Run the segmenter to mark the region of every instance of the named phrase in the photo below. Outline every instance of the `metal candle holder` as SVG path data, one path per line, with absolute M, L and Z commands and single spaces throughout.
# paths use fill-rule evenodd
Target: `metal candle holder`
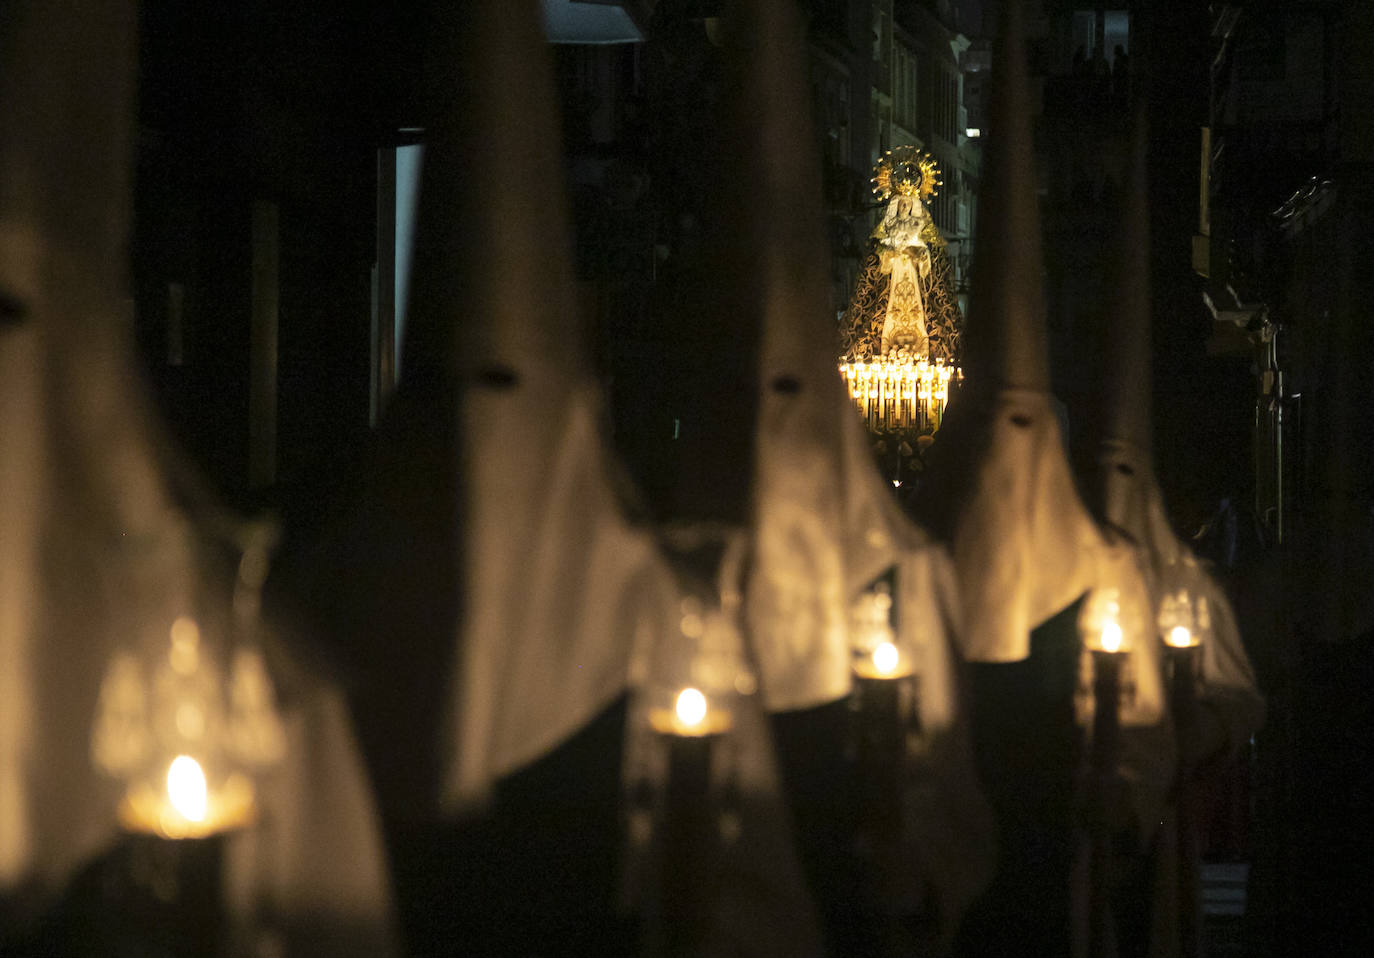
M 1170 705 L 1177 740 L 1176 821 L 1179 951 L 1180 958 L 1198 958 L 1202 953 L 1200 858 L 1193 780 L 1197 762 L 1196 752 L 1198 737 L 1197 688 L 1202 650 L 1198 644 L 1179 646 L 1166 644 L 1166 659 L 1168 664 Z
M 723 754 L 734 719 L 728 709 L 708 706 L 702 693 L 692 687 L 681 691 L 671 714 L 663 710 L 651 712 L 650 721 L 667 756 L 658 832 L 660 888 L 659 919 L 654 933 L 664 954 L 698 954 L 705 947 L 712 906 L 717 896 L 724 845 L 722 839 L 723 823 L 733 812 L 730 788 L 718 773 L 720 763 L 730 757 Z
M 909 673 L 890 677 L 856 676 L 854 682 L 854 737 L 861 821 L 874 838 L 898 840 L 901 833 L 901 797 L 906 777 L 907 737 L 916 725 L 917 684 L 915 675 Z
M 852 701 L 856 814 L 855 845 L 861 868 L 870 884 L 869 900 L 875 903 L 879 921 L 861 932 L 873 936 L 865 945 L 884 954 L 910 951 L 904 924 L 920 907 L 910 891 L 911 863 L 906 857 L 904 807 L 909 780 L 908 738 L 918 727 L 918 680 L 909 663 L 891 642 L 882 642 L 870 656 L 856 659 Z
M 1091 838 L 1089 885 L 1089 954 L 1095 958 L 1104 958 L 1115 955 L 1114 911 L 1111 899 L 1113 882 L 1110 796 L 1115 779 L 1120 750 L 1120 714 L 1123 653 L 1097 649 L 1092 651 L 1094 700 L 1095 704 L 1090 765 L 1089 825 Z

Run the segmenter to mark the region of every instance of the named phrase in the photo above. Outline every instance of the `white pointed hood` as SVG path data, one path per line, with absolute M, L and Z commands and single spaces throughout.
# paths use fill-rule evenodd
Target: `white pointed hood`
M 963 722 L 953 635 L 960 611 L 948 552 L 907 519 L 874 464 L 867 437 L 838 372 L 839 336 L 827 307 L 829 265 L 822 233 L 820 181 L 809 127 L 802 58 L 805 43 L 790 0 L 755 0 L 737 5 L 743 15 L 731 40 L 743 52 L 741 113 L 755 121 L 738 134 L 751 162 L 740 173 L 750 192 L 741 205 L 741 245 L 749 260 L 740 275 L 754 282 L 746 301 L 761 323 L 753 508 L 754 553 L 746 603 L 767 706 L 773 710 L 807 708 L 846 696 L 852 683 L 851 608 L 879 578 L 893 572 L 898 644 L 919 676 L 923 742 L 935 743 L 926 768 L 928 786 L 906 797 L 918 823 L 907 838 L 951 931 L 991 870 L 990 815 L 979 789 Z
M 963 337 L 965 384 L 953 401 L 933 447 L 919 505 L 932 531 L 949 544 L 959 580 L 963 611 L 962 646 L 968 659 L 990 662 L 1017 661 L 1028 656 L 1030 631 L 1088 590 L 1112 562 L 1103 539 L 1081 503 L 1069 471 L 1057 419 L 1051 403 L 1029 82 L 1024 55 L 1023 3 L 1005 2 L 995 53 L 971 306 Z
M 118 627 L 118 586 L 136 558 L 149 558 L 136 544 L 167 542 L 166 501 L 145 424 L 146 409 L 133 381 L 125 260 L 132 167 L 135 12 L 134 3 L 69 3 L 8 3 L 0 23 L 0 305 L 0 411 L 7 425 L 0 433 L 0 860 L 0 889 L 26 879 L 51 892 L 75 864 L 110 839 L 118 790 L 93 770 L 87 748 L 100 679 Z
M 740 98 L 735 134 L 745 153 L 738 171 L 740 276 L 747 285 L 739 300 L 757 319 L 761 328 L 753 496 L 754 559 L 746 615 L 760 663 L 765 700 L 771 710 L 803 708 L 844 697 L 851 687 L 847 613 L 855 589 L 890 568 L 897 546 L 884 520 L 889 504 L 868 495 L 878 482 L 837 370 L 838 336 L 827 306 L 829 265 L 823 242 L 820 177 L 810 130 L 803 61 L 804 35 L 790 3 L 740 3 L 729 37 L 740 69 L 734 84 Z
M 541 38 L 537 3 L 461 3 L 445 8 L 427 75 L 436 79 L 437 120 L 429 130 L 422 181 L 410 313 L 419 343 L 407 350 L 413 374 L 457 378 L 459 617 L 438 746 L 439 804 L 450 813 L 483 798 L 494 781 L 553 749 L 625 691 L 635 631 L 661 612 L 667 572 L 650 537 L 630 527 L 614 494 L 599 431 L 599 396 L 586 358 L 568 247 L 568 226 L 548 49 Z
M 1133 115 L 1123 218 L 1113 265 L 1114 301 L 1102 318 L 1104 379 L 1095 473 L 1087 487 L 1099 518 L 1135 546 L 1149 586 L 1152 620 L 1167 586 L 1187 588 L 1194 596 L 1203 598 L 1211 612 L 1211 634 L 1202 647 L 1204 695 L 1230 702 L 1221 715 L 1233 748 L 1245 742 L 1259 726 L 1264 709 L 1229 601 L 1221 587 L 1172 530 L 1153 469 L 1151 450 L 1151 381 L 1150 244 L 1147 163 L 1148 130 L 1143 100 Z
M 120 785 L 95 770 L 90 749 L 101 683 L 114 652 L 165 640 L 167 628 L 204 587 L 211 536 L 196 524 L 188 490 L 135 370 L 126 259 L 133 157 L 136 3 L 45 0 L 7 4 L 0 26 L 0 277 L 0 411 L 10 426 L 0 432 L 0 714 L 0 889 L 22 880 L 55 893 L 74 869 L 114 841 Z M 268 895 L 286 923 L 308 910 L 314 920 L 346 919 L 385 938 L 386 898 L 380 842 L 355 746 L 336 698 L 322 709 L 304 705 L 288 718 L 293 739 L 286 760 L 298 762 L 308 741 L 312 751 L 311 786 L 343 799 L 321 816 L 329 835 L 281 828 L 280 811 L 296 803 L 288 774 L 258 795 L 278 824 L 271 855 L 322 862 L 321 849 L 347 855 L 348 871 L 266 867 L 261 858 L 231 852 L 226 885 L 251 902 Z M 275 875 L 272 890 L 260 884 L 265 870 Z

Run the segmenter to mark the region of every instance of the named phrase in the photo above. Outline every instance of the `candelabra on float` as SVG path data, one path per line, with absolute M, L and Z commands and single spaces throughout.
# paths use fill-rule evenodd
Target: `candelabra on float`
M 963 377 L 958 364 L 962 318 L 955 297 L 952 270 L 944 239 L 925 206 L 942 185 L 936 161 L 928 154 L 911 146 L 888 151 L 875 167 L 872 186 L 884 213 L 870 237 L 870 247 L 842 322 L 840 372 L 877 448 L 897 452 L 891 478 L 899 485 L 910 470 L 923 438 L 939 430 L 952 387 L 957 389 Z
M 962 382 L 962 371 L 939 358 L 916 357 L 900 346 L 890 353 L 867 361 L 860 359 L 842 361 L 839 367 L 854 402 L 869 431 L 876 434 L 910 432 L 916 435 L 932 434 L 939 428 L 949 396 L 950 386 Z

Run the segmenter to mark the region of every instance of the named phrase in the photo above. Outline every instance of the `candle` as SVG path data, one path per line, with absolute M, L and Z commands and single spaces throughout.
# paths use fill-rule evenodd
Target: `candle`
M 1133 639 L 1142 624 L 1131 614 L 1138 610 L 1126 607 L 1122 590 L 1112 585 L 1093 589 L 1084 601 L 1079 617 L 1080 634 L 1085 647 L 1092 651 L 1113 655 L 1129 653 Z
M 676 697 L 672 708 L 651 708 L 648 715 L 651 728 L 664 735 L 692 738 L 714 735 L 728 731 L 733 725 L 733 716 L 729 710 L 718 705 L 712 705 L 706 695 L 701 690 L 694 687 L 687 687 L 680 690 Z
M 905 657 L 893 642 L 884 640 L 876 644 L 870 653 L 854 658 L 853 669 L 858 678 L 886 680 L 896 679 L 913 674 L 909 658 Z
M 1165 643 L 1171 647 L 1179 649 L 1193 647 L 1198 643 L 1191 631 L 1185 626 L 1179 625 L 1171 628 L 1165 636 Z
M 252 783 L 245 775 L 232 774 L 216 787 L 211 786 L 200 762 L 191 756 L 183 754 L 175 757 L 157 779 L 139 781 L 130 786 L 118 810 L 119 821 L 127 829 L 173 839 L 201 838 L 251 825 L 256 819 L 256 803 Z
M 1092 659 L 1095 707 L 1092 757 L 1094 766 L 1102 776 L 1114 775 L 1119 734 L 1119 711 L 1121 696 L 1121 671 L 1131 643 L 1121 620 L 1122 612 L 1120 591 L 1115 588 L 1099 588 L 1090 594 L 1080 615 L 1080 628 L 1084 644 L 1091 652 Z
M 1120 671 L 1124 657 L 1122 652 L 1099 648 L 1092 651 L 1095 707 L 1091 749 L 1087 823 L 1090 837 L 1088 901 L 1089 954 L 1094 956 L 1114 954 L 1115 914 L 1112 898 L 1114 830 L 1110 797 L 1118 763 L 1120 728 L 1119 712 L 1120 696 Z
M 1118 654 L 1123 651 L 1123 632 L 1120 625 L 1113 620 L 1104 624 L 1101 631 L 1099 639 L 1100 652 Z
M 207 816 L 207 785 L 203 770 L 196 760 L 186 755 L 178 755 L 171 764 L 166 777 L 166 787 L 169 803 L 187 822 L 203 823 Z
M 1112 894 L 1112 864 L 1114 829 L 1111 798 L 1119 761 L 1121 673 L 1140 623 L 1126 615 L 1137 610 L 1123 607 L 1123 590 L 1112 585 L 1093 589 L 1084 600 L 1078 620 L 1083 646 L 1091 652 L 1094 708 L 1086 813 L 1090 844 L 1087 891 L 1089 955 L 1111 954 L 1115 921 Z

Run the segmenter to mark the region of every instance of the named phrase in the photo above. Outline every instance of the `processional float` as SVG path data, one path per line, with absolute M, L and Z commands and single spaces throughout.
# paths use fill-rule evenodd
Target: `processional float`
M 875 450 L 896 487 L 919 476 L 921 453 L 938 429 L 951 393 L 963 380 L 959 364 L 962 317 L 957 302 L 947 244 L 926 208 L 942 184 L 937 163 L 927 152 L 908 145 L 889 150 L 874 167 L 873 190 L 882 210 L 841 323 L 840 370 L 851 397 L 873 439 Z

